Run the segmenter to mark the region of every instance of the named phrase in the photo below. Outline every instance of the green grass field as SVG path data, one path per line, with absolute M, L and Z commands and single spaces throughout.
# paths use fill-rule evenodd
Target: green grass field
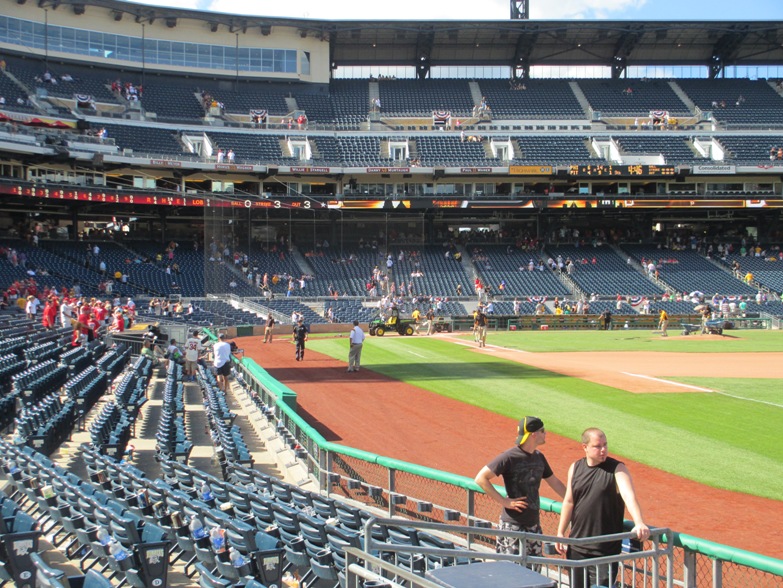
M 439 338 L 368 337 L 362 357 L 363 367 L 418 387 L 516 419 L 527 413 L 541 416 L 550 431 L 576 440 L 586 426 L 599 426 L 607 432 L 614 453 L 711 486 L 776 499 L 783 497 L 783 449 L 780 442 L 783 425 L 783 331 L 735 331 L 733 341 L 651 340 L 649 332 L 633 331 L 593 332 L 554 332 L 490 333 L 489 343 L 532 352 L 633 350 L 691 352 L 781 352 L 781 379 L 680 378 L 676 381 L 710 388 L 717 393 L 635 394 L 508 361 Z M 323 339 L 311 340 L 310 348 L 342 360 L 346 359 L 346 339 Z

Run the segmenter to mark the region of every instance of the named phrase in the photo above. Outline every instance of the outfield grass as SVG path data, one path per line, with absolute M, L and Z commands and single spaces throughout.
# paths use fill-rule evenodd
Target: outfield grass
M 369 339 L 362 354 L 363 367 L 436 393 L 516 419 L 525 414 L 536 414 L 546 421 L 548 429 L 576 441 L 584 428 L 597 425 L 606 431 L 614 453 L 711 486 L 777 499 L 783 496 L 783 452 L 780 447 L 780 433 L 783 429 L 783 380 L 757 379 L 682 378 L 678 380 L 717 390 L 724 394 L 694 393 L 636 394 L 504 360 L 441 339 L 389 337 Z M 554 351 L 599 350 L 600 335 L 610 335 L 609 349 L 631 342 L 632 348 L 648 350 L 638 332 L 604 333 L 492 333 L 492 344 L 508 341 L 517 349 Z M 742 332 L 746 352 L 755 344 L 757 349 L 777 351 L 783 348 L 783 335 L 779 332 Z M 347 352 L 344 339 L 311 340 L 310 348 L 344 360 Z M 666 343 L 690 345 L 690 341 L 664 341 L 663 350 L 675 352 Z M 722 342 L 721 351 L 735 342 Z

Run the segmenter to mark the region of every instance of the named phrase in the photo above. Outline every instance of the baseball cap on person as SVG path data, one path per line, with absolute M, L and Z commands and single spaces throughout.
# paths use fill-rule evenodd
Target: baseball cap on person
M 523 444 L 527 439 L 531 433 L 538 431 L 544 428 L 544 424 L 542 420 L 537 417 L 531 416 L 527 416 L 519 422 L 518 429 L 518 436 L 516 441 L 517 445 Z
M 220 333 L 218 336 L 219 339 L 224 339 L 226 337 L 225 333 Z

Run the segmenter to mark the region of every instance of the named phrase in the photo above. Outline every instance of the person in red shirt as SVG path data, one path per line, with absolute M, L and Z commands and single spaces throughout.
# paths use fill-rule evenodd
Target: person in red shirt
M 55 326 L 58 309 L 58 306 L 53 300 L 49 299 L 46 303 L 43 313 L 42 324 L 46 329 L 53 329 Z
M 94 311 L 95 317 L 100 325 L 102 325 L 106 323 L 107 310 L 102 304 L 98 303 Z
M 88 324 L 90 317 L 90 308 L 86 305 L 82 305 L 79 310 L 79 314 L 77 320 L 79 329 L 81 334 L 88 336 L 89 328 Z
M 114 316 L 114 321 L 110 329 L 114 332 L 124 332 L 125 328 L 125 320 L 122 311 L 118 310 Z
M 94 340 L 98 334 L 98 331 L 100 327 L 100 323 L 93 312 L 90 316 L 88 323 L 88 341 Z

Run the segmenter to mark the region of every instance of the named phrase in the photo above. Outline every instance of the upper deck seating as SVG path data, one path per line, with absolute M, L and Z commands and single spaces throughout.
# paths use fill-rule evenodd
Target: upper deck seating
M 73 100 L 74 94 L 78 94 L 91 96 L 96 102 L 111 103 L 117 103 L 117 99 L 111 91 L 111 82 L 118 77 L 116 70 L 108 68 L 95 68 L 73 63 L 60 63 L 50 60 L 48 63 L 48 71 L 57 84 L 43 81 L 47 66 L 41 59 L 24 59 L 16 57 L 6 57 L 8 70 L 34 93 L 38 87 L 45 90 L 47 95 Z M 74 79 L 70 82 L 62 81 L 61 76 L 68 74 Z
M 369 85 L 367 80 L 346 80 L 339 79 L 330 81 L 330 97 L 334 113 L 337 130 L 358 130 L 361 123 L 367 120 L 367 114 L 369 110 Z
M 594 80 L 579 80 L 578 83 L 593 110 L 601 111 L 604 115 L 648 117 L 651 110 L 667 110 L 671 116 L 682 116 L 690 114 L 688 108 L 665 80 L 619 80 L 598 79 Z
M 224 103 L 224 112 L 248 115 L 251 110 L 267 110 L 270 116 L 282 116 L 289 113 L 289 109 L 286 103 L 286 98 L 292 90 L 288 87 L 269 83 L 246 81 L 240 82 L 221 83 L 209 82 L 197 82 L 197 89 L 199 93 L 206 92 L 210 94 L 214 100 Z
M 587 116 L 578 101 L 567 80 L 545 80 L 530 79 L 518 81 L 519 85 L 524 83 L 525 89 L 512 89 L 507 80 L 481 80 L 479 83 L 482 94 L 486 97 L 494 119 L 583 119 Z
M 730 79 L 681 79 L 676 82 L 702 111 L 711 111 L 714 118 L 730 124 L 751 125 L 783 124 L 783 98 L 769 84 L 766 80 Z
M 433 111 L 450 111 L 452 116 L 463 117 L 470 116 L 474 105 L 467 80 L 445 79 L 429 79 L 425 80 L 382 80 L 378 82 L 381 105 L 381 114 L 405 117 L 430 117 Z
M 34 112 L 35 108 L 27 103 L 27 96 L 25 92 L 6 75 L 0 72 L 0 94 L 5 100 L 5 105 L 0 106 L 0 109 L 7 110 L 25 112 Z M 17 99 L 21 99 L 23 103 L 19 105 Z
M 179 122 L 192 123 L 204 118 L 205 112 L 203 107 L 199 100 L 194 82 L 187 79 L 148 73 L 145 77 L 142 96 L 140 100 L 146 114 L 155 113 L 158 120 L 168 122 Z

